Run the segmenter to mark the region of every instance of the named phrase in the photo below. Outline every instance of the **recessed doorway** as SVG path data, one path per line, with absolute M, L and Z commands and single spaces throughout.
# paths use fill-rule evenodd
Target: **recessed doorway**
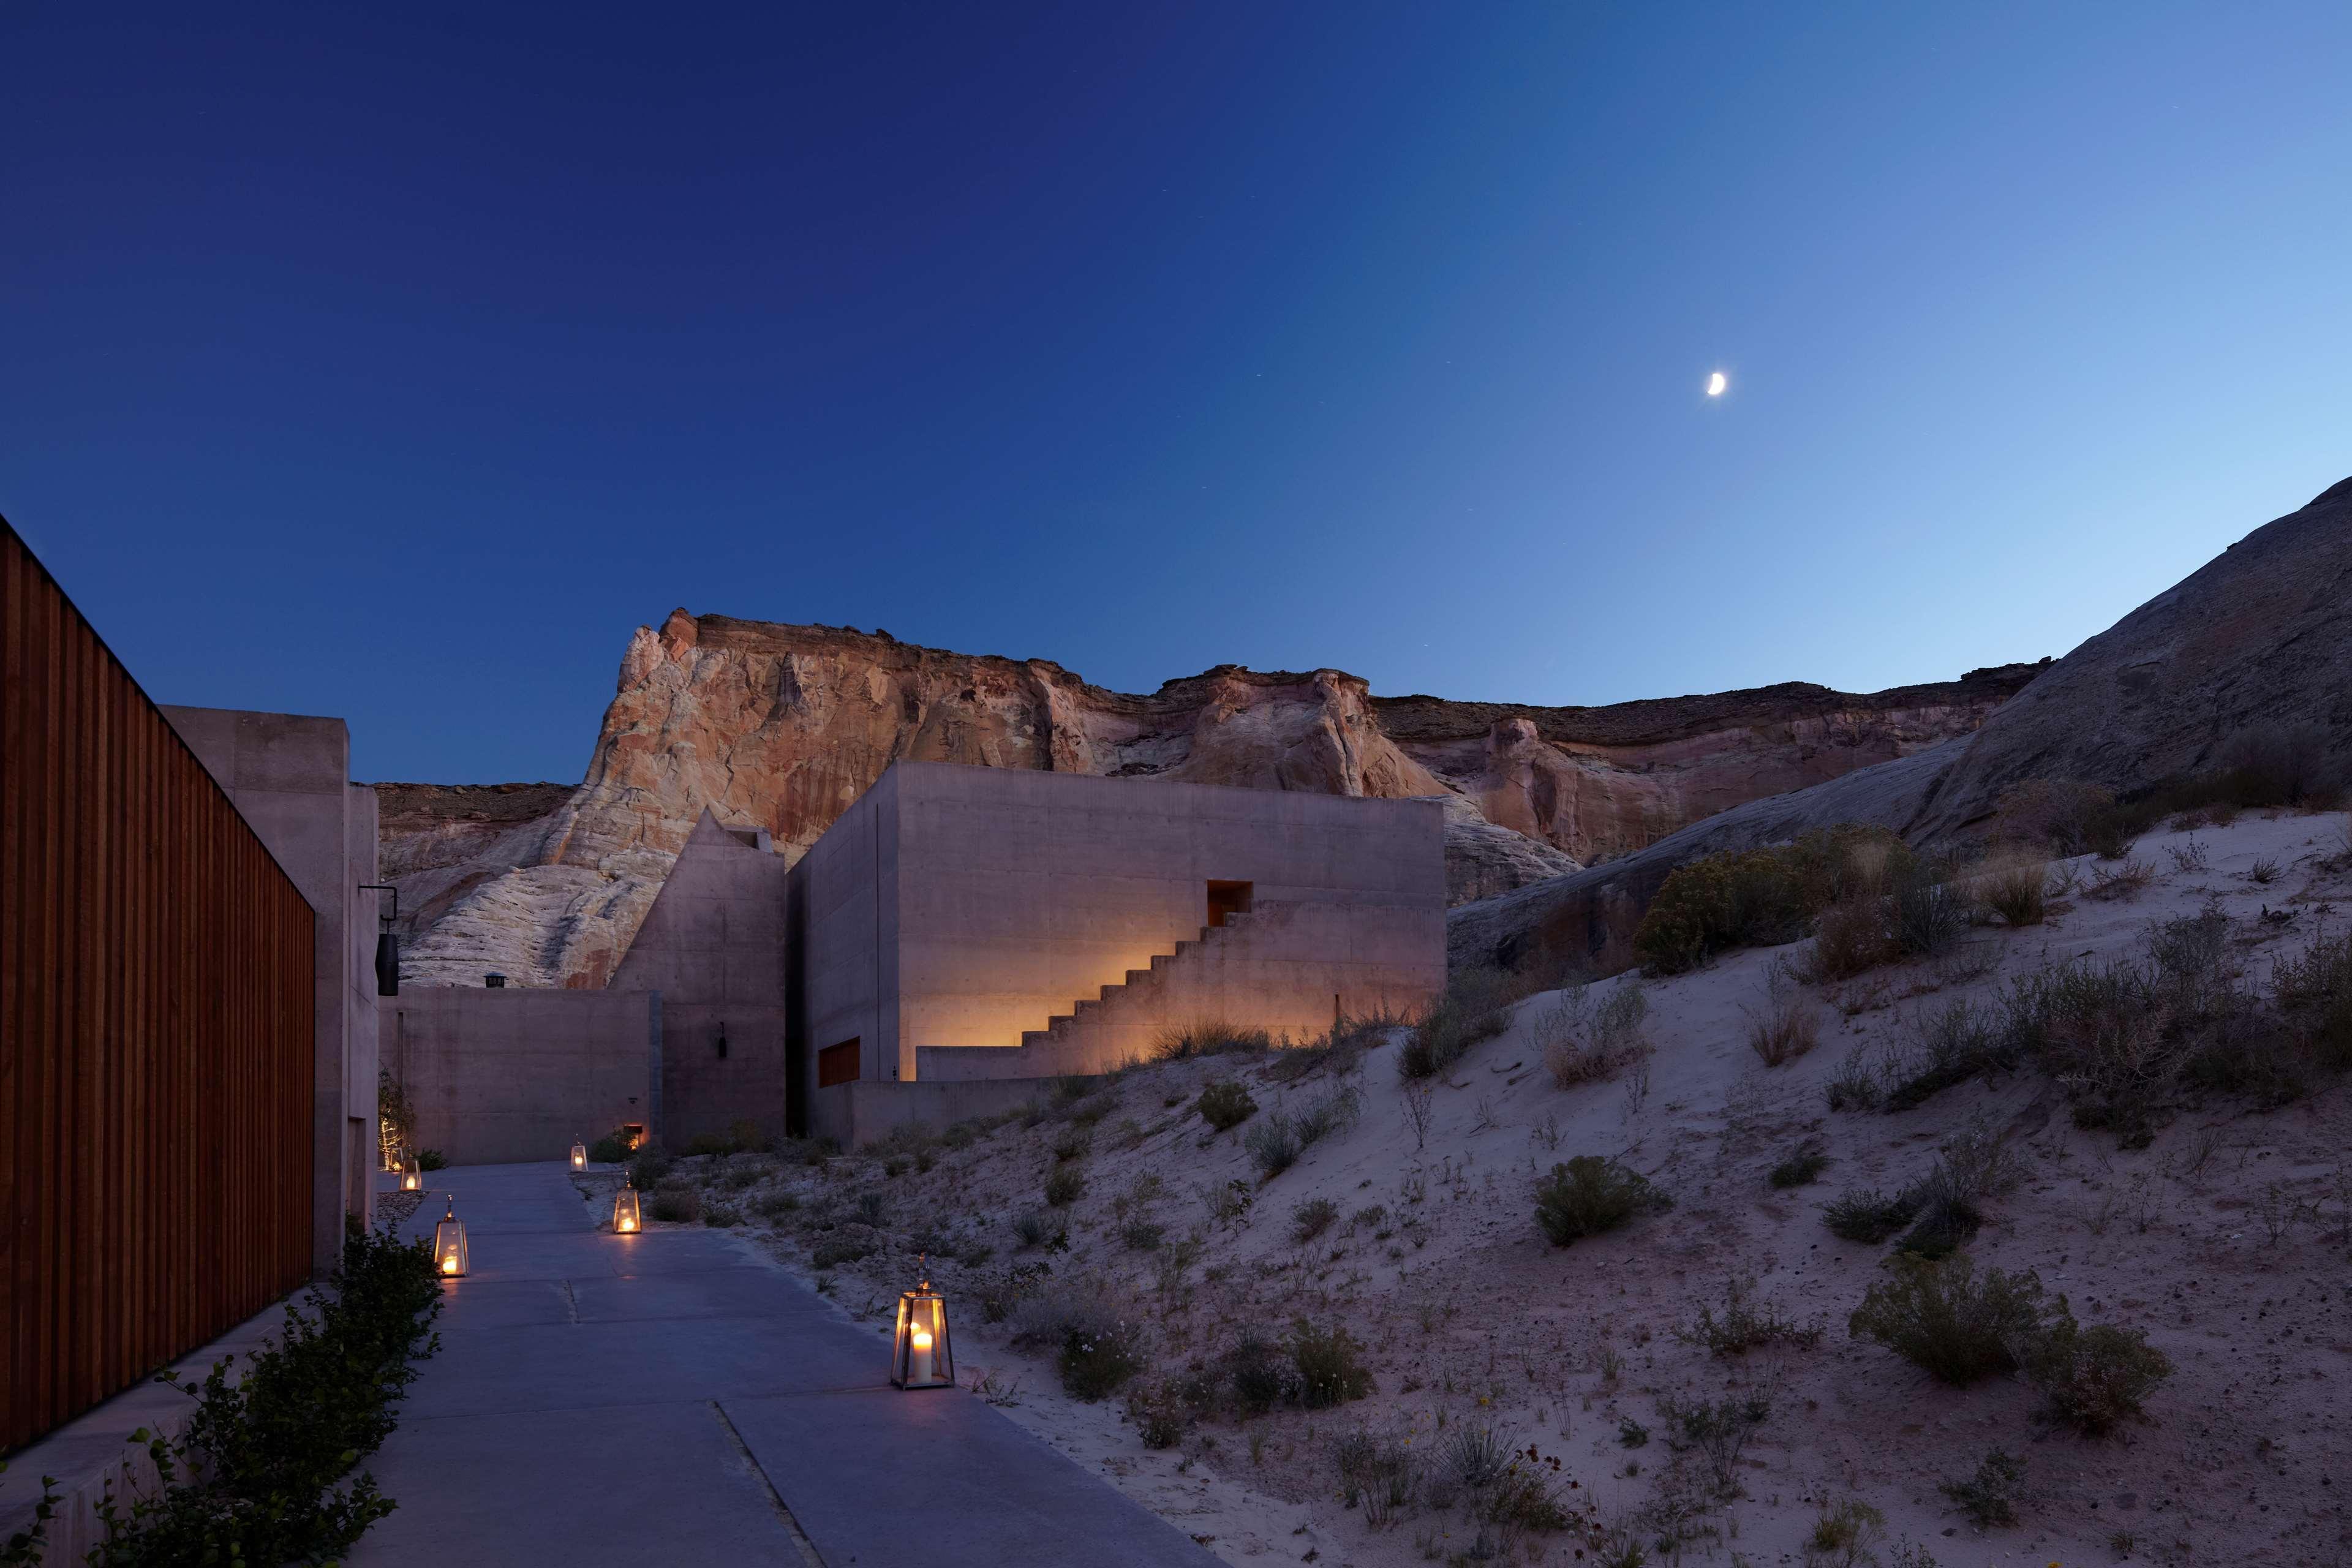
M 1252 882 L 1212 879 L 1207 881 L 1207 925 L 1211 928 L 1222 927 L 1230 915 L 1248 912 L 1252 906 Z

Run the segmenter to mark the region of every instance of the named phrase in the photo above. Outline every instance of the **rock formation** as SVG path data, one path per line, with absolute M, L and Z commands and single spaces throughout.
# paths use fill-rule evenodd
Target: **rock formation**
M 908 758 L 1385 797 L 1439 796 L 1448 800 L 1448 858 L 1455 900 L 1475 900 L 1637 850 L 1688 823 L 1760 795 L 1793 790 L 1969 732 L 2034 675 L 2031 665 L 1977 671 L 1958 681 L 1855 696 L 1807 685 L 1595 708 L 1546 708 L 1371 696 L 1364 680 L 1338 671 L 1257 672 L 1226 665 L 1139 696 L 1092 686 L 1052 661 L 953 654 L 844 628 L 766 624 L 678 612 L 632 637 L 586 776 L 579 787 L 381 785 L 385 870 L 401 888 L 411 979 L 471 984 L 493 968 L 525 984 L 604 984 L 704 807 L 729 822 L 768 827 L 780 852 L 794 858 L 895 759 Z
M 1448 922 L 1451 962 L 1615 969 L 1631 961 L 1628 939 L 1649 899 L 1672 868 L 1712 852 L 1785 841 L 1810 828 L 1856 821 L 1892 826 L 1916 846 L 1948 847 L 1979 832 L 2007 788 L 2034 776 L 2086 780 L 2126 796 L 2214 767 L 2232 739 L 2264 727 L 2325 726 L 2338 753 L 2352 752 L 2352 479 L 2343 480 L 2298 510 L 2253 531 L 2208 564 L 2054 663 L 1974 731 L 1790 794 L 1753 800 L 1687 826 L 1624 858 L 1456 907 Z

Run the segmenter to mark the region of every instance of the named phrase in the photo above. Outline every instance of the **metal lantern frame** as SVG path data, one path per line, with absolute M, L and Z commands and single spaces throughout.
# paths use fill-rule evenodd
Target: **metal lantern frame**
M 570 1167 L 574 1171 L 583 1171 L 588 1163 L 586 1147 L 582 1143 L 576 1141 L 570 1150 Z
M 616 1192 L 612 1225 L 614 1234 L 638 1234 L 642 1232 L 643 1221 L 640 1196 L 632 1181 L 625 1181 L 624 1186 Z
M 422 1192 L 422 1171 L 418 1157 L 411 1152 L 404 1158 L 401 1169 L 399 1190 Z
M 932 1290 L 928 1278 L 922 1278 L 917 1289 L 901 1293 L 893 1341 L 893 1355 L 890 1383 L 898 1389 L 950 1388 L 956 1385 L 948 1318 L 943 1298 Z M 929 1349 L 919 1348 L 918 1340 L 926 1338 L 929 1341 Z
M 435 1271 L 442 1279 L 462 1279 L 469 1269 L 469 1249 L 465 1224 L 454 1215 L 454 1197 L 452 1195 L 443 1219 L 436 1223 L 434 1237 L 433 1255 Z

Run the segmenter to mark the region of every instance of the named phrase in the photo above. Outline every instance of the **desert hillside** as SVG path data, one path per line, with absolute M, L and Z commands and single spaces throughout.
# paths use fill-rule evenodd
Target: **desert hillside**
M 2224 803 L 2095 855 L 2044 859 L 2019 840 L 1999 859 L 1906 875 L 1883 840 L 1844 839 L 1843 889 L 1805 941 L 1726 949 L 1668 978 L 1628 973 L 1581 988 L 1454 998 L 1444 1026 L 1371 1026 L 1297 1049 L 1228 1048 L 1071 1083 L 1024 1115 L 931 1131 L 851 1158 L 808 1147 L 647 1162 L 657 1213 L 731 1226 L 879 1331 L 928 1252 L 965 1381 L 1233 1562 L 1829 1564 L 2333 1564 L 2352 1556 L 2352 1164 L 2344 1073 L 2352 1064 L 2352 832 L 2343 813 L 2242 812 Z M 1539 1225 L 1538 1194 L 1558 1168 L 1589 1155 L 1592 1185 L 1562 1195 L 1563 1238 Z M 609 1207 L 610 1169 L 582 1180 L 584 1200 Z
M 1385 797 L 1443 796 L 1448 804 L 1448 879 L 1455 902 L 1482 898 L 1629 853 L 1728 805 L 1810 785 L 1970 732 L 2037 673 L 2033 665 L 1975 670 L 1959 680 L 1856 696 L 1805 684 L 1599 708 L 1547 708 L 1371 696 L 1364 680 L 1338 671 L 1257 672 L 1227 666 L 1135 696 L 1097 688 L 1050 661 L 961 655 L 844 628 L 766 624 L 680 612 L 634 635 L 580 786 L 379 784 L 383 866 L 400 889 L 408 977 L 425 984 L 476 983 L 485 968 L 532 985 L 604 984 L 702 810 L 769 829 L 780 852 L 794 858 L 898 758 Z

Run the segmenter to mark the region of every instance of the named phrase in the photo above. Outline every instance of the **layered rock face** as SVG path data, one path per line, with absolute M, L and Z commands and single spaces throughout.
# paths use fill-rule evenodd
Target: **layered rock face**
M 1382 797 L 1436 796 L 1448 801 L 1448 877 L 1455 901 L 1483 898 L 1625 854 L 1728 805 L 1817 783 L 1969 732 L 2035 673 L 2030 665 L 1975 672 L 1958 681 L 1857 697 L 1807 685 L 1600 708 L 1542 708 L 1370 696 L 1364 680 L 1335 670 L 1265 673 L 1224 666 L 1139 696 L 1102 689 L 1047 660 L 959 655 L 843 628 L 773 625 L 680 612 L 631 638 L 585 780 L 577 787 L 383 785 L 385 869 L 400 887 L 412 980 L 467 984 L 498 969 L 522 984 L 601 985 L 608 979 L 680 847 L 706 805 L 729 823 L 768 828 L 779 852 L 795 859 L 895 760 L 904 758 Z
M 1758 799 L 1705 818 L 1624 858 L 1456 907 L 1448 921 L 1451 962 L 1611 971 L 1631 962 L 1630 936 L 1650 898 L 1672 868 L 1711 853 L 1786 841 L 1809 829 L 1853 821 L 1890 826 L 1916 846 L 1945 847 L 1980 833 L 2005 791 L 2027 778 L 2086 780 L 2127 795 L 2217 766 L 2232 740 L 2262 728 L 2321 726 L 2339 758 L 2352 757 L 2352 479 L 2345 479 L 2297 510 L 2253 531 L 2204 567 L 2078 647 L 1972 732 L 1794 793 Z

